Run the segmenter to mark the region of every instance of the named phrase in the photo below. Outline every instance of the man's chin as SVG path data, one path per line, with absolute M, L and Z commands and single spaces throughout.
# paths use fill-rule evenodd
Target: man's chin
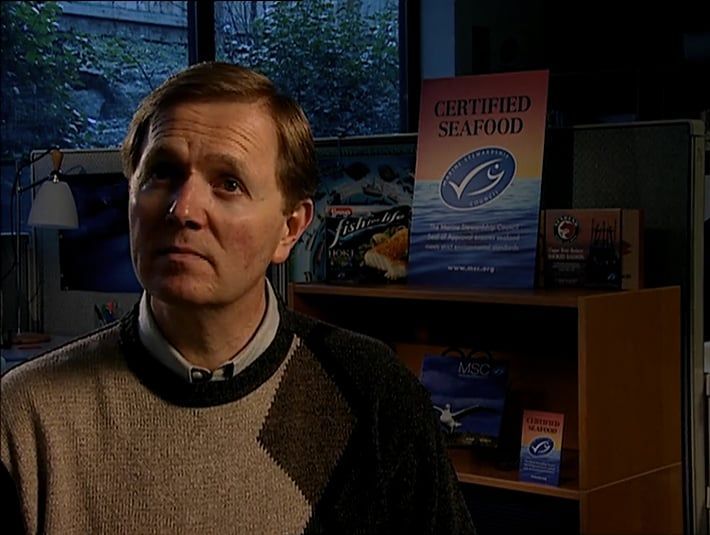
M 170 306 L 181 308 L 193 308 L 207 306 L 214 306 L 218 304 L 214 293 L 205 288 L 196 288 L 190 285 L 175 283 L 178 281 L 171 281 L 163 280 L 159 283 L 146 288 L 152 298 L 157 299 Z

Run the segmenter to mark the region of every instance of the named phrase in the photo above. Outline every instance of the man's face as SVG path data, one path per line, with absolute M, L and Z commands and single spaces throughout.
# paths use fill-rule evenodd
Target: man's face
M 140 162 L 131 180 L 129 208 L 131 248 L 134 267 L 141 284 L 153 297 L 172 304 L 202 306 L 221 306 L 237 303 L 246 296 L 263 291 L 263 277 L 270 262 L 279 263 L 286 260 L 291 248 L 311 220 L 313 204 L 305 200 L 292 213 L 284 214 L 284 199 L 278 186 L 276 173 L 278 142 L 273 120 L 261 103 L 218 103 L 180 104 L 156 116 L 151 123 Z

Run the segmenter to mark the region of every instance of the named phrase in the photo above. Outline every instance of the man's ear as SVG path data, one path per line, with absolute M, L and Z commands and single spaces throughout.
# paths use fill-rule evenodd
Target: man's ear
M 286 261 L 292 248 L 312 221 L 314 214 L 314 205 L 312 199 L 306 199 L 299 202 L 290 214 L 286 218 L 284 225 L 282 236 L 272 257 L 272 263 L 277 264 Z

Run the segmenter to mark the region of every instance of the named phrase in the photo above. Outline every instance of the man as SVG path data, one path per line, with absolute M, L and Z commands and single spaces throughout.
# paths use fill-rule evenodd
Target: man
M 292 313 L 278 300 L 265 276 L 269 263 L 282 263 L 312 218 L 316 174 L 313 139 L 305 116 L 293 101 L 276 93 L 270 80 L 251 71 L 227 64 L 203 63 L 180 72 L 147 97 L 134 116 L 122 150 L 129 187 L 130 240 L 134 268 L 145 291 L 137 306 L 119 321 L 12 370 L 2 380 L 2 461 L 7 490 L 17 490 L 19 517 L 29 533 L 206 533 L 285 534 L 318 533 L 471 533 L 473 528 L 444 448 L 427 394 L 383 343 Z

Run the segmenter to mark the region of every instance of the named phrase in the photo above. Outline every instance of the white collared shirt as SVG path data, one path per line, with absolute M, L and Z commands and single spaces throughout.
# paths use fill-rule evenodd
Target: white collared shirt
M 269 281 L 266 278 L 266 307 L 264 315 L 257 329 L 245 347 L 214 371 L 192 364 L 182 356 L 180 352 L 165 339 L 156 322 L 150 306 L 150 297 L 144 290 L 139 307 L 139 338 L 148 351 L 160 362 L 169 369 L 191 383 L 210 381 L 226 380 L 232 378 L 251 364 L 268 347 L 275 337 L 279 324 L 280 318 L 276 297 Z

